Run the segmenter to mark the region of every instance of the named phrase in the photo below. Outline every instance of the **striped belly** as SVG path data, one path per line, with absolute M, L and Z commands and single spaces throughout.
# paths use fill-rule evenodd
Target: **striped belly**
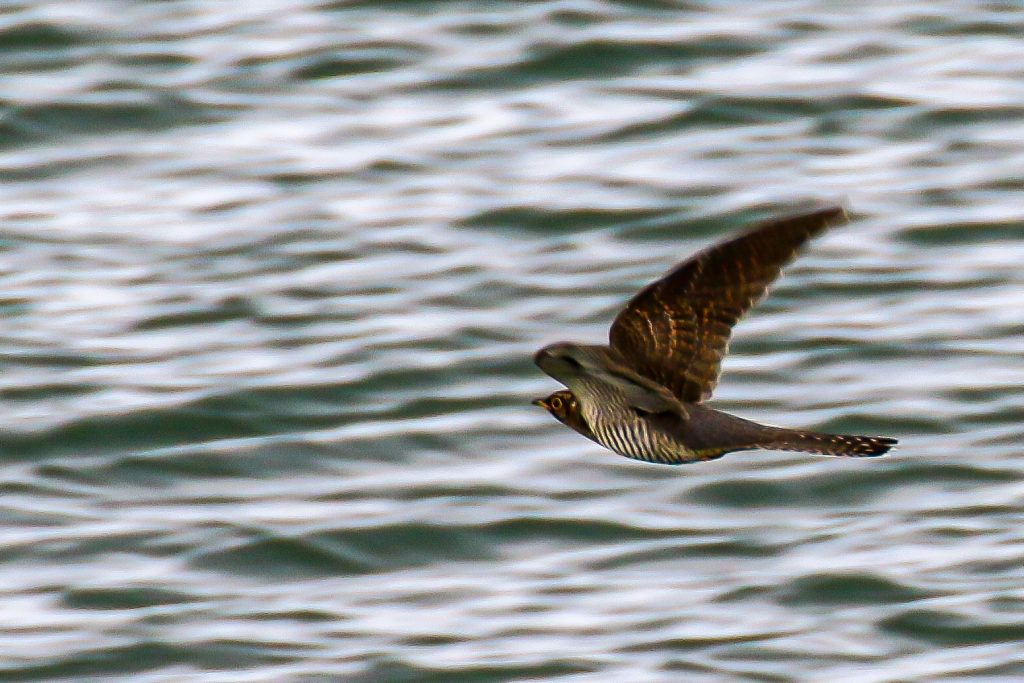
M 664 464 L 680 464 L 699 461 L 717 457 L 720 453 L 698 453 L 687 448 L 676 439 L 652 426 L 649 421 L 641 417 L 628 405 L 617 396 L 608 396 L 603 400 L 580 400 L 580 408 L 583 416 L 601 445 L 623 456 L 648 462 Z

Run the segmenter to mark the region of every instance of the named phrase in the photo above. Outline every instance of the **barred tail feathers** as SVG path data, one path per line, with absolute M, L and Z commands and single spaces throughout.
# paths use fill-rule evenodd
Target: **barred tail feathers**
M 838 435 L 787 429 L 773 429 L 767 437 L 760 439 L 756 447 L 766 449 L 804 452 L 841 457 L 874 457 L 883 455 L 898 443 L 896 439 L 885 437 L 873 437 L 854 435 Z
M 692 450 L 715 448 L 726 452 L 756 449 L 796 451 L 835 456 L 858 457 L 870 457 L 884 455 L 898 442 L 895 438 L 851 435 L 836 435 L 760 424 L 697 404 L 688 406 L 692 417 L 684 424 L 687 430 L 683 438 Z

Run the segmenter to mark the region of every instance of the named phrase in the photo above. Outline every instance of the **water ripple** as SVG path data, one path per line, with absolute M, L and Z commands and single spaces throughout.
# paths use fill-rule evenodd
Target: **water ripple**
M 863 3 L 841 10 L 816 0 L 746 6 L 638 0 L 497 4 L 293 1 L 274 6 L 238 3 L 14 3 L 0 23 L 0 210 L 4 372 L 0 384 L 5 526 L 0 527 L 0 604 L 10 626 L 0 639 L 3 679 L 286 680 L 865 680 L 1020 679 L 1022 487 L 1020 321 L 1023 12 L 1013 3 Z M 555 386 L 529 362 L 534 348 L 563 338 L 599 342 L 623 301 L 682 257 L 757 219 L 823 201 L 844 201 L 852 221 L 819 240 L 737 331 L 714 404 L 755 420 L 827 430 L 898 435 L 893 456 L 867 463 L 778 453 L 742 453 L 688 468 L 645 466 L 602 451 L 527 403 Z

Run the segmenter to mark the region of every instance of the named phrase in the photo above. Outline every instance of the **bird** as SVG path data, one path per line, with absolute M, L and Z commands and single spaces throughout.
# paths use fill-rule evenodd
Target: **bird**
M 730 452 L 746 450 L 783 450 L 835 456 L 867 457 L 884 455 L 898 442 L 894 438 L 822 433 L 764 425 L 717 410 L 706 404 L 716 386 L 733 327 L 766 292 L 783 268 L 813 239 L 847 217 L 843 206 L 825 205 L 794 215 L 764 221 L 732 238 L 698 252 L 637 293 L 613 319 L 607 345 L 560 342 L 543 347 L 533 355 L 537 367 L 567 387 L 532 401 L 569 428 L 617 454 L 651 463 L 677 465 L 715 460 Z

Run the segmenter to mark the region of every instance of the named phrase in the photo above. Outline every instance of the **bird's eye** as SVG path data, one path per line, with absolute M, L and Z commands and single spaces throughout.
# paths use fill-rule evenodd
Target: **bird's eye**
M 561 410 L 563 406 L 563 400 L 559 397 L 555 397 L 550 400 L 550 406 L 555 410 Z

